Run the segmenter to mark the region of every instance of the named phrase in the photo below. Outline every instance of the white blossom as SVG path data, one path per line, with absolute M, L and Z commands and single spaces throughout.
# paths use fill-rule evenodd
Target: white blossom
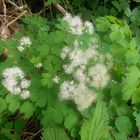
M 64 47 L 62 50 L 61 55 L 60 55 L 63 60 L 65 59 L 63 67 L 64 71 L 64 74 L 68 74 L 71 78 L 73 80 L 67 80 L 63 82 L 60 86 L 60 90 L 59 97 L 62 100 L 72 100 L 76 105 L 79 111 L 82 111 L 90 107 L 96 98 L 96 93 L 98 90 L 107 86 L 109 80 L 109 76 L 108 71 L 111 68 L 107 68 L 106 65 L 110 58 L 100 53 L 98 47 L 97 40 L 92 37 L 93 38 L 89 38 L 89 42 L 85 42 L 84 46 L 81 41 L 80 42 L 78 38 L 73 41 L 73 49 L 69 49 L 68 46 Z M 63 18 L 69 23 L 71 30 L 72 34 L 82 35 L 84 30 L 90 34 L 94 33 L 94 28 L 92 23 L 88 21 L 84 22 L 84 24 L 79 16 L 72 17 L 69 13 Z M 57 82 L 57 78 L 56 76 L 56 80 Z
M 77 40 L 76 38 L 73 43 L 75 47 L 76 45 L 76 47 L 82 45 L 83 43 L 82 42 Z
M 71 20 L 72 16 L 70 13 L 66 13 L 66 14 L 63 18 L 63 20 L 67 21 Z
M 82 83 L 78 85 L 74 90 L 72 96 L 72 98 L 77 106 L 77 109 L 78 107 L 79 111 L 83 111 L 85 109 L 89 108 L 93 102 L 95 100 L 96 96 L 95 92 L 94 92 L 87 88 L 88 87 L 84 84 Z
M 30 97 L 30 92 L 27 90 L 25 90 L 21 92 L 23 93 L 19 96 L 23 99 L 26 99 Z
M 82 69 L 77 69 L 73 74 L 73 75 L 79 82 L 80 83 L 86 83 L 87 81 L 87 76 L 83 71 Z
M 72 34 L 78 35 L 82 35 L 83 33 L 83 23 L 80 17 L 78 16 L 76 16 L 72 17 L 71 14 L 67 13 L 64 17 L 63 20 L 67 21 L 69 23 Z
M 24 72 L 19 68 L 17 67 L 13 67 L 11 68 L 6 68 L 3 72 L 2 74 L 4 78 L 13 78 L 14 79 L 18 77 L 21 79 L 25 76 Z
M 75 86 L 74 81 L 65 81 L 65 82 L 61 84 L 60 89 L 60 99 L 62 100 L 66 100 L 64 99 L 70 100 L 72 96 L 73 92 L 76 87 L 76 84 Z
M 2 80 L 2 84 L 7 90 L 16 95 L 19 94 L 20 94 L 21 90 L 20 91 L 20 86 L 18 86 L 18 82 L 14 79 L 10 78 L 5 78 Z
M 72 64 L 68 65 L 63 65 L 63 68 L 66 74 L 71 74 L 72 73 L 74 69 L 74 65 Z
M 82 65 L 87 64 L 88 61 L 86 55 L 85 57 L 85 53 L 80 49 L 79 48 L 75 48 L 71 53 L 70 51 L 69 57 L 71 61 L 71 63 L 75 66 L 81 65 L 84 64 Z
M 99 55 L 97 51 L 92 47 L 90 47 L 86 50 L 85 54 L 86 52 L 86 55 L 87 59 L 91 59 L 92 58 L 96 61 L 98 59 L 98 55 Z
M 113 59 L 111 54 L 110 53 L 106 53 L 108 54 L 105 54 L 106 62 L 106 64 L 108 68 L 109 69 L 113 67 Z
M 79 84 L 78 86 L 74 91 L 72 99 L 73 99 L 76 104 L 78 109 L 80 110 L 78 111 L 83 111 L 85 109 L 89 108 L 93 102 L 96 98 L 96 94 L 92 91 L 87 88 L 88 87 L 83 84 Z
M 70 52 L 70 49 L 66 46 L 64 46 L 62 50 L 60 55 L 63 60 L 67 57 L 69 52 Z
M 81 20 L 80 16 L 73 16 L 72 18 L 72 15 L 68 13 L 64 16 L 63 20 L 67 21 L 70 27 L 71 31 L 72 34 L 79 35 L 83 35 L 83 30 L 86 29 L 86 31 L 90 34 L 92 34 L 94 31 L 93 24 L 91 22 L 87 21 L 86 20 L 83 24 L 82 18 Z
M 95 38 L 91 38 L 89 42 L 89 47 L 93 47 L 95 49 L 99 48 L 98 47 L 97 40 Z
M 31 39 L 27 36 L 25 36 L 21 38 L 20 42 L 20 46 L 26 46 L 30 47 L 31 43 L 32 45 Z
M 92 34 L 94 31 L 93 24 L 91 22 L 87 21 L 86 22 L 85 20 L 84 25 L 87 29 L 89 34 Z
M 20 85 L 21 83 L 21 88 L 29 88 L 30 86 L 31 81 L 28 80 L 24 78 L 23 80 L 22 78 Z
M 96 64 L 96 65 L 90 68 L 89 71 L 89 75 L 92 79 L 90 83 L 92 86 L 99 88 L 104 88 L 107 84 L 109 80 L 109 75 L 108 75 L 106 66 L 101 64 Z
M 36 68 L 41 68 L 42 67 L 42 63 L 38 63 L 36 66 Z
M 52 80 L 54 83 L 59 83 L 60 78 L 56 75 L 55 75 Z
M 3 71 L 2 75 L 3 77 L 2 81 L 2 85 L 10 92 L 15 95 L 21 95 L 23 91 L 23 89 L 25 89 L 29 88 L 30 84 L 30 81 L 25 78 L 25 75 L 23 71 L 18 67 L 10 67 L 12 68 L 7 68 Z
M 85 84 L 81 83 L 82 84 L 77 84 L 73 82 L 75 81 L 65 81 L 60 87 L 60 92 L 59 96 L 61 100 L 73 100 L 77 106 L 79 110 L 80 111 L 84 111 L 82 110 L 86 109 L 91 106 L 91 105 L 95 99 L 96 97 L 95 93 L 94 93 L 85 86 Z
M 17 49 L 21 52 L 22 52 L 26 49 L 22 46 L 18 46 Z

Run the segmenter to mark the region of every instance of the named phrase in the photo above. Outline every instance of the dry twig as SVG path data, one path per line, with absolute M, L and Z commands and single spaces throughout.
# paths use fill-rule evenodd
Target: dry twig
M 68 12 L 59 4 L 54 4 L 55 7 L 65 16 Z

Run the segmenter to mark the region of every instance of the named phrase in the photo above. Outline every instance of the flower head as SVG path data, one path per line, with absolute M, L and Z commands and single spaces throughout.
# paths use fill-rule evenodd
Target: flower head
M 20 96 L 22 99 L 26 99 L 30 97 L 30 92 L 28 90 L 24 90 Z
M 86 22 L 85 20 L 84 25 L 90 35 L 91 34 L 94 32 L 93 24 L 91 22 L 87 21 Z
M 31 39 L 27 36 L 25 36 L 21 38 L 20 42 L 20 46 L 26 46 L 30 47 L 31 43 L 32 45 Z
M 107 84 L 109 80 L 109 76 L 108 75 L 106 66 L 102 64 L 96 64 L 95 66 L 90 68 L 89 71 L 88 75 L 89 73 L 89 75 L 92 79 L 90 83 L 92 86 L 99 88 L 104 88 Z
M 20 85 L 21 83 L 21 88 L 29 88 L 30 86 L 31 81 L 28 80 L 24 78 L 23 80 L 22 78 Z
M 78 35 L 82 35 L 83 33 L 83 23 L 80 17 L 78 16 L 76 16 L 72 17 L 70 13 L 69 15 L 68 13 L 64 16 L 63 20 L 67 21 L 69 23 L 72 34 Z
M 2 81 L 2 85 L 10 92 L 13 94 L 18 95 L 24 94 L 23 93 L 23 89 L 26 89 L 30 87 L 30 81 L 25 78 L 25 75 L 23 71 L 18 67 L 10 67 L 12 68 L 7 68 L 3 71 L 2 75 L 3 77 Z
M 65 59 L 70 51 L 70 49 L 66 46 L 64 46 L 62 50 L 60 55 L 63 60 Z
M 36 68 L 41 68 L 42 67 L 42 63 L 38 63 L 36 66 Z
M 62 100 L 66 100 L 64 99 L 70 100 L 72 96 L 73 92 L 76 87 L 76 84 L 75 86 L 74 81 L 65 81 L 65 82 L 61 84 L 60 89 L 60 99 Z
M 86 84 L 79 84 L 77 88 L 75 90 L 73 94 L 73 99 L 76 104 L 78 109 L 80 110 L 78 111 L 82 111 L 88 108 L 89 108 L 96 98 L 96 94 L 91 91 L 91 90 L 87 88 L 88 87 L 84 85 Z
M 56 75 L 55 75 L 52 80 L 54 83 L 59 83 L 60 78 Z
M 22 52 L 26 49 L 22 46 L 18 46 L 17 49 L 21 52 Z

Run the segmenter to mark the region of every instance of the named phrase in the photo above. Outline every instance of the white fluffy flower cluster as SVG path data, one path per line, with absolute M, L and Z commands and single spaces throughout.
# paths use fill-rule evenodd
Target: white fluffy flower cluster
M 93 59 L 95 62 L 98 58 L 98 53 L 93 47 L 89 47 L 85 52 L 81 49 L 77 47 L 76 47 L 72 50 L 67 47 L 67 46 L 63 46 L 65 47 L 62 49 L 61 55 L 60 55 L 63 60 L 67 58 L 70 60 L 70 63 L 66 65 L 63 66 L 63 67 L 65 71 L 65 73 L 70 74 L 74 71 L 75 67 L 76 67 L 80 66 L 84 68 L 86 64 L 87 65 L 89 61 L 89 60 Z
M 7 90 L 13 94 L 17 95 L 21 95 L 19 96 L 23 99 L 28 99 L 26 98 L 30 97 L 30 93 L 28 89 L 30 86 L 30 81 L 25 78 L 25 75 L 23 71 L 18 67 L 10 67 L 12 68 L 7 68 L 3 71 L 2 76 L 3 76 L 2 83 L 2 84 Z
M 21 52 L 23 52 L 24 51 L 26 46 L 29 47 L 30 47 L 32 43 L 30 38 L 27 36 L 25 36 L 21 38 L 20 43 L 20 45 L 16 48 Z
M 108 69 L 109 69 L 106 64 L 106 60 L 108 62 L 105 55 L 103 55 L 95 48 L 97 47 L 92 47 L 89 43 L 89 45 L 88 49 L 84 51 L 79 47 L 75 46 L 74 49 L 70 49 L 68 46 L 64 46 L 61 53 L 61 57 L 64 61 L 66 59 L 68 63 L 63 65 L 64 71 L 66 74 L 71 75 L 72 75 L 73 79 L 74 80 L 68 81 L 64 81 L 60 86 L 60 92 L 59 96 L 61 100 L 73 100 L 77 106 L 77 107 L 80 111 L 84 111 L 83 110 L 90 107 L 93 102 L 96 98 L 96 93 L 99 89 L 101 89 L 107 86 L 109 79 Z M 95 91 L 94 89 L 96 89 L 96 92 Z
M 78 84 L 73 81 L 66 81 L 63 83 L 62 84 L 60 88 L 60 96 L 59 96 L 61 100 L 73 100 L 76 104 L 79 111 L 82 111 L 87 108 L 90 107 L 90 106 L 95 99 L 96 97 L 95 93 L 92 93 L 94 92 L 90 90 L 84 83 L 80 83 Z
M 79 16 L 77 16 L 71 17 L 73 16 L 69 13 L 68 13 L 64 16 L 63 20 L 67 21 L 69 24 L 72 34 L 79 35 L 83 35 L 84 33 L 84 29 L 87 33 L 92 34 L 94 31 L 93 24 L 91 22 L 87 21 L 83 22 Z
M 54 83 L 58 84 L 60 79 L 59 76 L 55 75 L 52 80 Z
M 36 66 L 36 68 L 41 68 L 43 66 L 42 63 L 38 63 Z

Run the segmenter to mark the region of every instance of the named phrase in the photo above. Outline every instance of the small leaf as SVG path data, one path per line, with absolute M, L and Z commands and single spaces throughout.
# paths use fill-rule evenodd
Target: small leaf
M 26 118 L 28 118 L 32 116 L 33 114 L 34 109 L 33 104 L 32 104 L 28 102 L 24 102 L 21 106 L 20 111 L 22 113 L 24 113 Z
M 80 134 L 81 138 L 81 140 L 109 140 L 111 139 L 109 134 L 108 127 L 108 116 L 107 109 L 105 105 L 105 103 L 100 100 L 98 100 L 97 103 L 96 108 L 92 115 L 93 115 L 92 118 L 84 123 L 83 124 L 81 128 Z
M 97 31 L 101 31 L 105 32 L 106 31 L 109 29 L 111 24 L 110 23 L 106 18 L 100 17 L 96 19 L 96 25 Z
M 19 120 L 19 119 L 15 121 L 15 126 L 16 132 L 21 132 L 25 125 L 25 120 Z
M 122 39 L 123 38 L 123 34 L 119 31 L 114 31 L 112 32 L 111 32 L 109 36 L 112 41 L 118 41 Z
M 122 82 L 123 86 L 123 90 L 122 88 L 123 95 L 123 99 L 127 101 L 128 100 L 130 99 L 137 88 L 138 84 L 139 84 L 140 72 L 139 68 L 135 66 L 132 66 L 128 68 L 128 72 L 129 70 L 127 77 L 123 79 L 123 84 Z
M 115 135 L 115 140 L 127 140 L 127 138 L 125 134 L 116 132 Z
M 17 100 L 12 100 L 12 102 L 10 102 L 9 107 L 9 111 L 13 112 L 13 113 L 18 109 L 20 108 L 20 102 Z
M 7 109 L 7 104 L 5 100 L 1 98 L 0 99 L 0 113 L 1 113 Z
M 65 119 L 64 123 L 65 129 L 66 127 L 69 131 L 70 130 L 77 124 L 78 118 L 76 113 L 72 111 L 70 111 L 68 115 Z
M 128 65 L 135 64 L 137 64 L 139 62 L 140 58 L 139 54 L 137 52 L 133 51 L 128 51 L 126 55 L 126 61 Z
M 123 134 L 129 134 L 131 131 L 132 124 L 128 116 L 121 116 L 117 118 L 115 122 L 115 125 L 119 132 Z
M 70 140 L 66 134 L 66 133 L 63 129 L 59 128 L 46 128 L 48 129 L 44 129 L 44 131 L 43 131 L 41 140 Z

